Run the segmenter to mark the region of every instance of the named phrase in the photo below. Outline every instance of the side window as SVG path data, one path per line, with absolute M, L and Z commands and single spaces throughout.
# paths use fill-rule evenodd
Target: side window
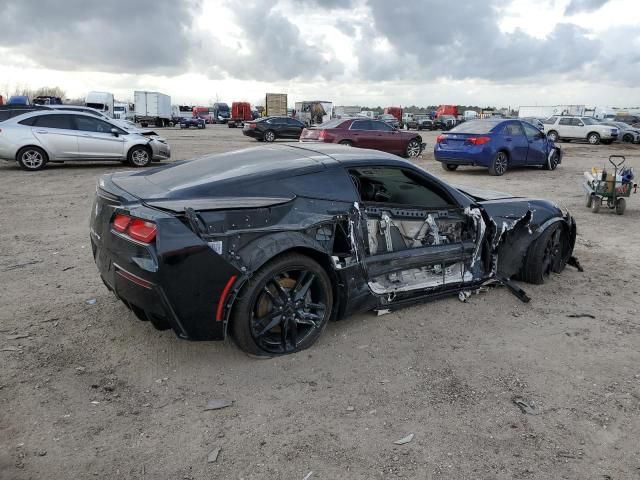
M 386 131 L 391 131 L 395 130 L 389 125 L 384 122 L 375 121 L 371 121 L 373 122 L 370 122 L 372 126 L 371 130 Z
M 524 131 L 519 123 L 513 123 L 513 122 L 507 124 L 504 129 L 504 134 L 510 136 L 520 136 L 524 135 Z
M 78 130 L 83 131 L 99 133 L 110 133 L 112 128 L 115 128 L 107 123 L 98 119 L 78 115 L 74 117 L 76 125 Z
M 65 114 L 60 115 L 43 115 L 36 117 L 33 125 L 40 127 L 58 129 L 65 129 L 69 130 L 73 129 L 73 127 L 70 116 Z
M 359 121 L 354 121 L 351 126 L 351 130 L 370 130 L 371 128 L 371 122 L 368 120 L 357 120 Z
M 18 122 L 18 123 L 22 125 L 29 126 L 33 126 L 38 117 L 31 117 Z M 2 112 L 0 112 L 0 122 L 2 119 L 2 115 L 1 117 Z
M 527 123 L 522 123 L 522 125 L 528 138 L 531 139 L 539 137 L 540 133 L 541 133 L 538 129 L 531 125 Z
M 561 118 L 559 122 L 559 125 L 571 126 L 572 124 L 572 119 L 570 118 Z
M 542 122 L 542 123 L 546 125 L 552 125 L 556 123 L 556 117 L 551 117 L 546 119 Z
M 450 199 L 446 192 L 436 185 L 429 186 L 428 181 L 413 171 L 389 167 L 357 167 L 349 170 L 349 173 L 362 201 L 376 203 L 384 203 L 437 209 L 450 207 L 454 202 Z
M 577 118 L 573 118 L 571 123 L 573 127 L 574 126 L 584 126 L 584 124 L 581 120 Z

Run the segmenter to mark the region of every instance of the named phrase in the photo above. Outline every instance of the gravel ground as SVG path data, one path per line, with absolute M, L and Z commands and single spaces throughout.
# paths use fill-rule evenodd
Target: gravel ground
M 543 286 L 523 285 L 533 301 L 525 305 L 501 287 L 471 297 L 466 304 L 453 297 L 379 316 L 364 314 L 330 324 L 315 347 L 296 355 L 266 360 L 251 359 L 229 342 L 191 343 L 139 321 L 103 287 L 90 254 L 88 220 L 97 175 L 126 167 L 106 163 L 53 165 L 38 173 L 23 172 L 13 163 L 0 163 L 0 299 L 0 479 L 120 478 L 125 479 L 380 479 L 387 478 L 514 479 L 623 479 L 640 477 L 640 331 L 638 322 L 640 199 L 632 196 L 623 218 L 607 210 L 595 215 L 585 208 L 581 189 L 582 171 L 604 164 L 610 153 L 628 154 L 628 162 L 640 169 L 639 146 L 564 143 L 565 160 L 555 172 L 526 169 L 491 178 L 484 169 L 467 168 L 445 173 L 431 156 L 436 133 L 425 133 L 429 148 L 417 163 L 450 182 L 552 199 L 567 206 L 577 218 L 579 232 L 575 252 L 586 270 L 583 274 L 570 267 Z M 237 130 L 216 126 L 201 130 L 163 129 L 172 146 L 174 160 L 257 145 Z M 537 415 L 523 414 L 513 402 L 515 396 L 536 404 Z M 209 399 L 233 399 L 233 406 L 219 410 L 203 411 Z M 393 442 L 411 434 L 414 439 L 402 446 Z M 208 463 L 209 454 L 219 448 L 217 459 Z

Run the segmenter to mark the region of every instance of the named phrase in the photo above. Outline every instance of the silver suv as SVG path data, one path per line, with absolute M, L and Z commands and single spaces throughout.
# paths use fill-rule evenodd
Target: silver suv
M 554 142 L 564 139 L 568 140 L 573 139 L 587 140 L 590 144 L 595 145 L 600 143 L 609 144 L 618 138 L 619 133 L 619 129 L 601 124 L 595 119 L 590 117 L 570 116 L 552 116 L 544 121 L 544 130 L 548 138 Z

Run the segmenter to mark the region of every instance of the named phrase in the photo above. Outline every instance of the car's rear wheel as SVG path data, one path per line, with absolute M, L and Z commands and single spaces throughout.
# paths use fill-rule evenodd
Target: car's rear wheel
M 406 151 L 406 156 L 409 158 L 414 158 L 418 156 L 421 152 L 421 147 L 420 143 L 417 139 L 413 139 L 407 144 Z
M 600 142 L 600 135 L 594 131 L 587 136 L 587 140 L 589 144 L 594 145 L 598 145 Z
M 31 146 L 23 148 L 19 151 L 16 158 L 19 165 L 22 169 L 29 171 L 36 171 L 42 169 L 46 165 L 48 158 L 45 151 L 38 147 Z
M 552 155 L 548 156 L 547 161 L 544 166 L 546 170 L 554 170 L 557 168 L 558 162 L 559 157 L 557 151 L 554 150 L 551 154 Z
M 339 144 L 349 146 L 353 146 L 353 143 L 349 140 L 343 140 L 339 142 Z
M 491 163 L 489 167 L 489 174 L 496 176 L 502 176 L 507 171 L 508 167 L 508 156 L 506 152 L 501 151 L 496 154 Z
M 560 273 L 565 267 L 568 259 L 569 239 L 562 224 L 558 223 L 554 223 L 545 229 L 545 231 L 530 246 L 524 262 L 520 277 L 525 282 L 536 284 L 542 284 L 553 273 Z
M 128 161 L 132 166 L 137 167 L 146 167 L 150 165 L 152 161 L 150 152 L 148 148 L 144 146 L 134 146 L 129 150 L 128 157 Z
M 625 143 L 633 143 L 634 139 L 633 135 L 629 134 L 625 134 L 624 136 L 623 134 L 622 141 Z
M 263 137 L 264 141 L 268 142 L 272 142 L 275 141 L 276 137 L 275 132 L 271 130 L 267 130 L 263 135 Z
M 447 171 L 453 171 L 457 170 L 458 166 L 457 164 L 453 164 L 441 163 L 442 168 Z
M 547 133 L 547 138 L 553 142 L 557 142 L 559 140 L 559 136 L 557 132 L 553 130 L 552 130 Z
M 243 288 L 233 311 L 231 330 L 234 339 L 240 348 L 253 355 L 272 356 L 293 353 L 309 347 L 317 340 L 327 323 L 332 311 L 333 294 L 330 279 L 322 266 L 307 256 L 295 253 L 278 256 L 259 269 L 251 278 Z

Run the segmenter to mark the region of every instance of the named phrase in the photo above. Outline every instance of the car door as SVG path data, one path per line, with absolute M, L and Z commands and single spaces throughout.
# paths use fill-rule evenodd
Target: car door
M 391 295 L 401 292 L 420 292 L 470 282 L 473 277 L 470 271 L 476 246 L 475 223 L 469 222 L 462 209 L 446 189 L 412 168 L 367 165 L 350 167 L 348 171 L 360 199 L 360 231 L 364 248 L 364 261 L 368 284 L 372 292 L 379 295 Z
M 390 153 L 397 153 L 402 151 L 402 145 L 403 141 L 402 136 L 399 131 L 388 124 L 380 121 L 371 121 L 372 137 L 371 142 L 372 148 Z
M 34 121 L 31 128 L 33 134 L 41 144 L 47 153 L 50 160 L 58 159 L 62 160 L 67 159 L 75 159 L 78 155 L 78 147 L 77 132 L 74 127 L 71 115 L 65 114 L 45 114 L 37 117 Z
M 573 119 L 569 117 L 561 117 L 558 122 L 557 127 L 558 135 L 562 138 L 575 138 L 575 127 L 572 121 Z
M 287 123 L 287 137 L 290 138 L 299 139 L 301 134 L 304 127 L 303 123 L 297 120 L 292 118 L 286 119 Z
M 368 120 L 354 120 L 349 129 L 348 139 L 352 141 L 354 146 L 361 148 L 374 148 L 377 131 L 372 130 L 372 121 Z
M 543 165 L 547 163 L 548 141 L 545 135 L 532 125 L 525 122 L 522 123 L 529 145 L 527 154 L 526 165 Z
M 83 115 L 74 115 L 73 117 L 78 133 L 78 154 L 81 159 L 109 159 L 118 160 L 123 159 L 125 154 L 124 149 L 125 138 L 126 132 L 106 122 L 99 119 Z M 119 132 L 117 136 L 112 133 L 111 129 L 115 129 Z
M 529 144 L 523 128 L 520 122 L 512 121 L 505 124 L 502 135 L 503 137 L 504 144 L 509 152 L 511 165 L 526 165 Z

